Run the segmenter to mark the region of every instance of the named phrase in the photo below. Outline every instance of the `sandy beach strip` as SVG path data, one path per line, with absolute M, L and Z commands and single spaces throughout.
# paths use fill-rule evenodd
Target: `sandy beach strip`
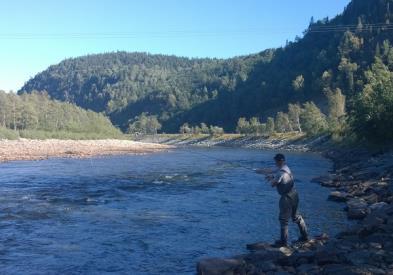
M 106 139 L 108 140 L 58 140 L 56 139 L 40 140 L 18 139 L 20 140 L 0 140 L 0 162 L 3 162 L 19 160 L 38 160 L 57 157 L 63 157 L 86 158 L 96 156 L 114 155 L 123 154 L 141 154 L 152 153 L 170 150 L 173 146 L 124 140 Z

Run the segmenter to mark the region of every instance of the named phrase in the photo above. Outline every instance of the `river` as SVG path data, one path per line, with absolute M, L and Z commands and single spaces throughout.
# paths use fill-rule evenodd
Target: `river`
M 216 148 L 218 149 L 181 149 L 170 152 L 133 156 L 116 156 L 88 159 L 52 159 L 40 161 L 22 161 L 0 164 L 0 274 L 101 274 L 105 273 L 124 274 L 194 274 L 197 260 L 206 257 L 222 257 L 245 253 L 245 244 L 260 241 L 270 242 L 278 237 L 278 196 L 263 178 L 244 167 L 254 168 L 272 165 L 273 152 L 253 150 Z M 296 184 L 301 200 L 300 208 L 309 226 L 311 234 L 327 233 L 333 236 L 348 225 L 341 205 L 327 201 L 329 190 L 310 182 L 312 178 L 325 173 L 331 168 L 331 163 L 316 154 L 302 153 L 291 153 L 286 156 L 296 178 Z M 292 225 L 290 229 L 290 238 L 297 239 L 297 228 Z

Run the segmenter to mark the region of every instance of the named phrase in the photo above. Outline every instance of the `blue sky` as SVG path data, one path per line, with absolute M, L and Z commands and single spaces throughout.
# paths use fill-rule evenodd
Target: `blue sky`
M 11 1 L 0 0 L 0 89 L 9 90 L 17 90 L 30 78 L 50 65 L 55 64 L 66 58 L 89 54 L 115 51 L 120 50 L 170 54 L 193 57 L 228 57 L 258 52 L 264 49 L 283 45 L 287 40 L 292 40 L 306 28 L 312 15 L 317 19 L 328 16 L 332 17 L 343 11 L 349 0 L 320 1 L 310 0 L 139 0 L 16 0 Z

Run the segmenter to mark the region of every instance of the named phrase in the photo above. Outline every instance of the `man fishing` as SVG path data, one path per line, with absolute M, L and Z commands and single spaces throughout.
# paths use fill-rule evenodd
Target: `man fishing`
M 281 238 L 272 245 L 275 247 L 283 247 L 288 245 L 288 224 L 289 218 L 292 218 L 293 222 L 297 224 L 299 228 L 300 234 L 299 242 L 304 242 L 308 240 L 307 228 L 304 220 L 297 210 L 298 210 L 299 199 L 298 194 L 294 187 L 294 179 L 290 169 L 289 168 L 286 163 L 285 156 L 282 154 L 277 154 L 274 158 L 277 168 L 276 170 L 262 169 L 257 170 L 257 173 L 264 174 L 273 187 L 277 188 L 278 193 L 281 197 L 279 201 L 279 218 L 281 229 Z

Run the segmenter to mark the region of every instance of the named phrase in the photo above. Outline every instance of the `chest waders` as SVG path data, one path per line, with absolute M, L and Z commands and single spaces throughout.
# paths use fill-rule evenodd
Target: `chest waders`
M 278 184 L 277 188 L 281 196 L 279 203 L 279 218 L 281 230 L 281 239 L 276 243 L 286 246 L 288 242 L 288 226 L 289 218 L 292 218 L 293 222 L 297 224 L 299 229 L 300 235 L 299 241 L 304 241 L 308 240 L 307 227 L 303 218 L 298 212 L 299 198 L 298 194 L 294 187 L 294 180 L 292 174 L 285 170 L 280 170 L 283 172 L 288 174 L 291 179 L 291 183 L 285 184 L 284 188 Z

